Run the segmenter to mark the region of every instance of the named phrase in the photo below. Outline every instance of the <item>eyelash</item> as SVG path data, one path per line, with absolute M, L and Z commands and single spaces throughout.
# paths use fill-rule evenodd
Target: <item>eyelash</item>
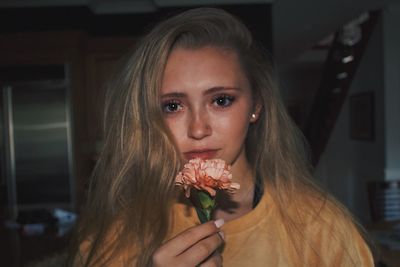
M 230 95 L 222 94 L 223 95 L 219 95 L 213 98 L 213 103 L 215 103 L 218 107 L 222 108 L 226 108 L 232 105 L 236 98 L 235 97 Z M 229 102 L 230 103 L 223 105 L 225 104 L 220 105 L 216 102 L 221 100 L 225 101 L 228 100 Z
M 162 105 L 163 112 L 168 114 L 177 112 L 178 111 L 181 109 L 182 109 L 182 105 L 180 101 L 174 100 L 169 100 L 165 102 Z M 172 110 L 168 111 L 167 109 L 172 107 L 174 105 L 176 106 L 176 110 Z
M 236 98 L 235 97 L 230 95 L 222 94 L 223 95 L 218 95 L 212 98 L 212 103 L 218 107 L 219 108 L 226 108 L 232 105 Z M 175 113 L 179 111 L 183 108 L 182 105 L 181 101 L 180 101 L 173 99 L 172 100 L 168 100 L 163 103 L 162 104 L 162 108 L 164 113 L 169 114 Z M 218 101 L 228 101 L 228 103 L 218 103 Z

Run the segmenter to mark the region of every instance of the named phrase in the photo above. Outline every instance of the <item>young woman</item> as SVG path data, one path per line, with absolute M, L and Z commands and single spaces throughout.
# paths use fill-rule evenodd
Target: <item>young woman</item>
M 72 260 L 75 266 L 326 266 L 374 266 L 370 251 L 352 218 L 345 208 L 313 182 L 301 135 L 288 116 L 280 99 L 273 70 L 267 56 L 253 39 L 247 28 L 233 16 L 221 10 L 209 8 L 200 8 L 187 11 L 160 23 L 139 43 L 110 88 L 111 93 L 106 112 L 106 136 L 104 149 L 95 170 L 89 192 L 89 200 L 79 228 L 77 248 Z M 235 194 L 219 194 L 217 209 L 211 222 L 200 224 L 193 207 L 182 195 L 183 191 L 175 187 L 175 178 L 185 162 L 193 158 L 222 159 L 232 166 L 233 180 L 242 186 Z

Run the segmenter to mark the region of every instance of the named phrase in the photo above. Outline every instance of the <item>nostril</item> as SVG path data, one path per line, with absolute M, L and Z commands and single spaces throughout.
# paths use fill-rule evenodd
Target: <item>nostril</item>
M 200 139 L 210 135 L 212 131 L 211 128 L 210 124 L 206 120 L 198 118 L 196 119 L 191 120 L 190 125 L 188 129 L 188 136 L 195 139 Z

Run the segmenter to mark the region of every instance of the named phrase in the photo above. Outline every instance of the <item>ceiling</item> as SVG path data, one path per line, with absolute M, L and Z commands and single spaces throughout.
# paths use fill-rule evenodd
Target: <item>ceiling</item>
M 319 41 L 337 30 L 342 26 L 363 13 L 367 11 L 380 9 L 392 2 L 396 2 L 397 0 L 324 0 L 303 0 L 299 1 L 293 0 L 278 0 L 274 2 L 272 14 L 273 14 L 273 25 L 274 55 L 280 64 L 286 64 L 306 51 Z
M 186 0 L 0 0 L 0 8 L 5 7 L 31 7 L 54 6 L 88 6 L 93 12 L 98 14 L 121 13 L 142 13 L 151 12 L 163 7 L 196 6 L 200 5 L 247 4 L 272 4 L 272 11 L 273 39 L 274 53 L 276 60 L 280 65 L 284 65 L 292 61 L 310 48 L 316 43 L 359 15 L 369 10 L 380 9 L 386 5 L 397 0 L 327 0 L 323 1 L 313 0 L 212 0 L 198 0 L 194 1 Z

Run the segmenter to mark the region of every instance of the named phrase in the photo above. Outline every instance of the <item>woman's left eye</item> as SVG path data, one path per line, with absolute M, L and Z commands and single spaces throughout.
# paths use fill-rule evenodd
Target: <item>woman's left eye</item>
M 221 107 L 226 107 L 231 106 L 235 99 L 235 97 L 227 95 L 221 95 L 214 98 L 213 99 L 213 103 L 218 106 Z

